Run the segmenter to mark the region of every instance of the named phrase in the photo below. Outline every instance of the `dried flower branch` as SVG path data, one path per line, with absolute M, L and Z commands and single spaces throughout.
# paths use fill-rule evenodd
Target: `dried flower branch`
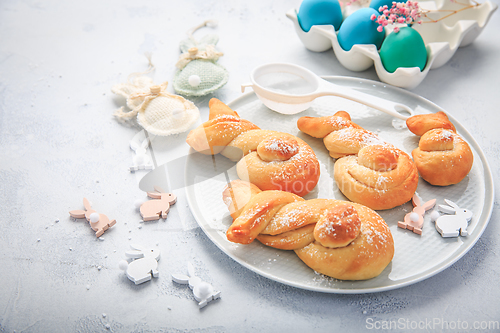
M 421 22 L 424 23 L 435 23 L 458 13 L 462 11 L 476 7 L 480 5 L 477 1 L 473 0 L 468 1 L 467 3 L 463 3 L 456 0 L 451 0 L 449 1 L 456 4 L 462 6 L 462 8 L 455 10 L 446 10 L 446 9 L 430 11 L 422 12 L 422 16 L 426 18 L 428 20 Z M 437 19 L 433 19 L 427 16 L 428 13 L 432 13 L 435 12 L 439 12 L 450 13 Z
M 402 24 L 425 23 L 435 23 L 458 13 L 462 11 L 476 7 L 480 5 L 477 1 L 471 0 L 467 3 L 464 3 L 457 0 L 451 0 L 449 1 L 463 7 L 455 10 L 450 9 L 432 10 L 424 10 L 419 6 L 418 2 L 409 0 L 405 3 L 399 2 L 393 2 L 390 10 L 387 5 L 379 7 L 379 12 L 383 13 L 377 17 L 374 13 L 371 17 L 371 19 L 379 24 L 377 30 L 381 31 L 388 25 L 398 23 Z M 436 13 L 438 12 L 443 12 L 447 14 L 437 19 L 434 19 L 428 16 L 429 13 Z M 395 27 L 394 32 L 398 32 L 400 27 Z M 358 0 L 350 0 L 352 3 Z M 425 17 L 425 21 L 421 19 Z
M 422 15 L 422 12 L 417 1 L 408 0 L 406 3 L 398 2 L 393 2 L 390 10 L 387 5 L 381 6 L 379 10 L 382 14 L 377 17 L 374 13 L 371 17 L 371 20 L 376 21 L 379 25 L 377 29 L 379 32 L 383 31 L 384 27 L 390 24 L 398 23 L 402 24 L 423 23 L 420 19 Z M 395 26 L 394 31 L 395 33 L 399 32 L 399 27 Z

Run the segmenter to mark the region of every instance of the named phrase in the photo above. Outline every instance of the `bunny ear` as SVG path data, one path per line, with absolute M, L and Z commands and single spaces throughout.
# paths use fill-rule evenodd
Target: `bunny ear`
M 188 284 L 189 280 L 189 277 L 185 275 L 179 274 L 172 274 L 172 280 L 177 283 L 184 284 Z
M 130 258 L 139 259 L 137 258 L 142 258 L 144 257 L 144 253 L 142 251 L 138 251 L 133 250 L 125 252 L 126 257 Z
M 192 38 L 187 38 L 189 39 L 185 39 L 180 42 L 180 48 L 183 53 L 189 52 L 188 51 L 189 49 L 193 47 L 197 47 L 198 46 L 196 41 Z
M 460 209 L 458 205 L 450 200 L 446 199 L 443 200 L 450 206 L 454 208 L 456 209 L 454 210 L 456 210 Z
M 187 263 L 188 269 L 188 274 L 190 277 L 194 277 L 195 276 L 195 272 L 194 267 L 190 262 Z
M 73 210 L 69 212 L 70 216 L 74 218 L 84 218 L 85 216 L 85 211 L 83 210 Z
M 135 151 L 139 148 L 139 145 L 133 140 L 131 140 L 130 143 L 130 148 Z
M 425 211 L 426 211 L 434 207 L 436 202 L 436 199 L 433 199 L 428 201 L 421 207 L 423 207 Z
M 412 202 L 415 207 L 417 207 L 421 205 L 421 201 L 417 194 L 415 193 L 412 198 Z
M 88 199 L 87 198 L 83 198 L 83 202 L 84 206 L 86 209 L 87 210 L 91 210 L 91 205 Z
M 456 210 L 454 208 L 447 206 L 443 205 L 439 205 L 439 210 L 445 213 L 452 214 L 454 214 Z
M 208 45 L 214 45 L 214 46 L 218 43 L 219 39 L 218 35 L 214 34 L 209 34 L 207 35 L 206 35 L 199 40 L 199 44 L 203 47 L 205 47 Z
M 149 145 L 149 141 L 148 138 L 146 138 L 142 141 L 141 146 L 141 148 L 146 149 L 147 149 Z
M 162 188 L 158 186 L 154 186 L 155 191 L 156 191 L 160 193 L 166 193 Z
M 155 199 L 161 199 L 161 194 L 157 192 L 147 192 L 147 195 L 152 198 Z
M 140 251 L 144 251 L 145 249 L 145 247 L 138 244 L 131 244 L 130 247 L 134 250 Z

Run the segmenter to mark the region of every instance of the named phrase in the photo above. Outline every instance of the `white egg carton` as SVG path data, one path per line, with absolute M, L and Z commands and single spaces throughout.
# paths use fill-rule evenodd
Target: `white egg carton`
M 428 56 L 426 66 L 422 72 L 418 67 L 408 68 L 399 67 L 394 73 L 387 72 L 382 63 L 377 49 L 375 45 L 360 44 L 354 45 L 350 51 L 343 50 L 337 41 L 337 34 L 332 25 L 314 25 L 309 32 L 304 32 L 298 22 L 296 9 L 289 10 L 285 15 L 294 22 L 295 29 L 300 39 L 306 48 L 314 52 L 323 52 L 333 48 L 334 53 L 340 63 L 346 68 L 352 71 L 364 71 L 373 65 L 380 80 L 391 85 L 408 89 L 413 89 L 421 83 L 430 69 L 438 68 L 445 64 L 454 54 L 459 47 L 467 46 L 477 38 L 498 6 L 487 1 L 479 5 L 456 13 L 434 23 L 416 24 L 412 27 L 420 33 L 426 46 Z M 437 0 L 435 1 L 420 1 L 420 8 L 433 11 L 427 14 L 429 18 L 437 19 L 464 7 L 449 0 Z M 349 8 L 351 12 L 355 8 Z M 344 12 L 344 17 L 348 13 Z M 386 28 L 386 33 L 390 32 Z

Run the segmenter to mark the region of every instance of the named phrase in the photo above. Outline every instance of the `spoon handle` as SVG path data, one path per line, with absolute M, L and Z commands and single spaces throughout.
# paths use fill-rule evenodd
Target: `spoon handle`
M 315 93 L 315 97 L 326 96 L 335 96 L 347 99 L 360 103 L 388 114 L 399 119 L 405 120 L 414 114 L 413 110 L 409 107 L 403 104 L 384 99 L 379 97 L 361 92 L 354 89 L 340 86 L 320 78 L 320 83 L 317 92 Z M 402 114 L 407 112 L 409 115 Z

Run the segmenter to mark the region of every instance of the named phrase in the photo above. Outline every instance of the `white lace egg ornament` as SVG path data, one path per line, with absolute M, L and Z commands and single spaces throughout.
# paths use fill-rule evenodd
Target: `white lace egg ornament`
M 126 113 L 123 106 L 115 112 L 115 116 L 120 119 L 125 120 L 132 119 L 136 116 L 138 122 L 145 130 L 154 135 L 165 136 L 185 132 L 199 119 L 199 110 L 192 102 L 187 100 L 180 96 L 166 92 L 168 82 L 165 82 L 160 85 L 155 85 L 150 77 L 140 76 L 135 78 L 130 82 L 116 85 L 112 87 L 112 92 L 127 98 L 127 106 L 132 110 Z

